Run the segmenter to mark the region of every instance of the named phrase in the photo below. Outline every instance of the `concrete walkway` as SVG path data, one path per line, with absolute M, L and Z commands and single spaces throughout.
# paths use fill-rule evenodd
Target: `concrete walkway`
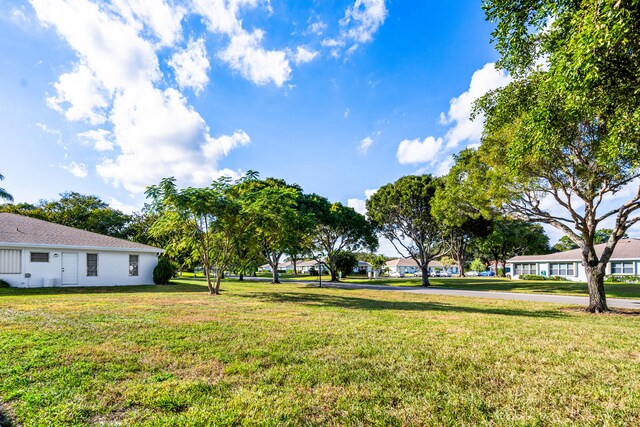
M 449 289 L 433 287 L 421 288 L 423 287 L 408 287 L 376 285 L 367 284 L 365 285 L 346 283 L 330 282 L 323 282 L 322 286 L 343 289 L 362 289 L 435 295 L 498 299 L 553 303 L 568 305 L 574 305 L 587 306 L 589 302 L 588 297 L 544 294 L 533 294 L 510 292 L 482 291 Z M 613 298 L 607 298 L 607 303 L 610 308 L 640 309 L 640 300 Z M 313 285 L 317 285 L 319 281 L 291 281 L 284 279 L 280 279 L 284 283 L 295 283 Z M 270 281 L 270 279 L 254 278 L 246 277 L 246 279 L 264 281 Z

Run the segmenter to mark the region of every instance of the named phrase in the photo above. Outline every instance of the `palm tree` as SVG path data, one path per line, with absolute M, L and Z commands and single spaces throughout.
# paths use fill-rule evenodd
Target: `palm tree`
M 0 199 L 3 199 L 11 202 L 13 201 L 13 197 L 3 188 L 0 187 Z M 0 174 L 0 181 L 4 179 L 4 176 Z

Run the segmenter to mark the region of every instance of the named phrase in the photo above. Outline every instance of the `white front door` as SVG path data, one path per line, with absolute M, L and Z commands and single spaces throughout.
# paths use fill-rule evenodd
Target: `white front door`
M 78 275 L 78 253 L 66 253 L 62 252 L 62 276 L 61 285 L 77 285 L 78 281 L 77 279 Z

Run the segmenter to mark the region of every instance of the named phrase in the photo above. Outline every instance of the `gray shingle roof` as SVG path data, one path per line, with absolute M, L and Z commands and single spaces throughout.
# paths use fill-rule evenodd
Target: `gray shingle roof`
M 572 250 L 544 255 L 526 255 L 514 257 L 506 261 L 510 263 L 515 262 L 540 261 L 582 261 L 581 249 L 574 249 Z M 613 252 L 611 259 L 640 259 L 640 239 L 622 239 L 617 244 Z M 600 257 L 606 245 L 606 244 L 595 245 L 596 254 Z
M 16 245 L 20 244 L 31 245 L 82 247 L 112 249 L 125 249 L 147 252 L 161 252 L 162 250 L 154 247 L 83 230 L 11 213 L 0 213 L 0 245 Z

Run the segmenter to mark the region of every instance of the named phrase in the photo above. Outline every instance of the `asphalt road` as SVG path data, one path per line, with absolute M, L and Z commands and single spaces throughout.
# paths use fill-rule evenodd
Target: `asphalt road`
M 423 287 L 402 287 L 378 285 L 363 285 L 346 283 L 324 282 L 322 286 L 345 289 L 364 289 L 395 292 L 401 292 L 434 295 L 440 295 L 481 298 L 516 300 L 538 302 L 554 303 L 566 305 L 572 305 L 587 306 L 589 302 L 588 297 L 542 294 L 533 294 L 509 292 L 483 291 L 465 290 L 447 289 L 435 287 L 421 288 Z M 613 298 L 607 298 L 607 303 L 610 308 L 640 309 L 640 300 Z M 315 281 L 288 281 L 285 279 L 281 279 L 282 282 L 306 284 L 318 284 L 317 280 Z M 251 278 L 247 277 L 247 279 L 257 280 L 255 278 Z

